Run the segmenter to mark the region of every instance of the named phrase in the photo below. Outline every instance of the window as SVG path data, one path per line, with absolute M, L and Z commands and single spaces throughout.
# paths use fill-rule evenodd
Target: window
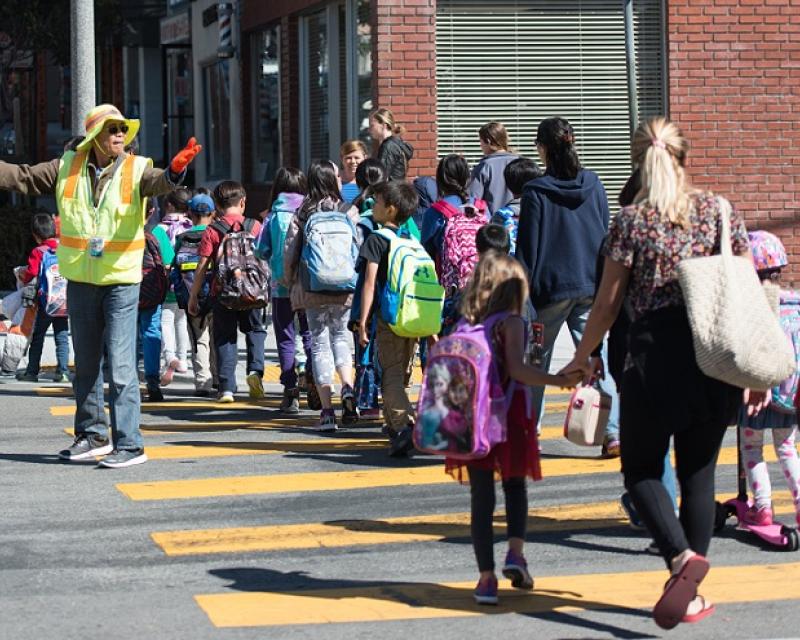
M 438 153 L 461 152 L 474 164 L 481 156 L 477 133 L 480 126 L 491 120 L 503 121 L 510 130 L 513 145 L 522 153 L 536 158 L 533 142 L 539 120 L 556 115 L 567 118 L 575 127 L 578 150 L 584 165 L 600 174 L 612 203 L 630 173 L 630 117 L 623 3 L 616 0 L 505 0 L 490 4 L 483 0 L 438 0 L 436 21 Z M 635 0 L 634 4 L 640 113 L 650 114 L 664 107 L 661 0 Z M 476 43 L 475 33 L 491 34 L 491 47 Z
M 207 152 L 203 154 L 206 159 L 207 175 L 208 179 L 224 179 L 230 177 L 231 165 L 230 99 L 229 60 L 223 60 L 204 67 L 203 73 L 205 104 L 205 133 L 208 144 Z
M 275 172 L 280 165 L 280 119 L 279 30 L 277 25 L 252 35 L 253 64 L 254 74 L 253 78 L 252 130 L 254 139 L 251 181 L 258 183 L 271 182 Z
M 367 141 L 368 115 L 372 108 L 372 37 L 370 23 L 370 0 L 338 0 L 317 11 L 303 17 L 300 22 L 300 137 L 301 161 L 304 166 L 314 159 L 332 159 L 338 161 L 338 148 L 345 139 L 358 138 Z

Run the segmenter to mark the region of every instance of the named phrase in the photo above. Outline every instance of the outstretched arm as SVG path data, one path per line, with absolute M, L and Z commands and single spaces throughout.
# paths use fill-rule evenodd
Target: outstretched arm
M 58 175 L 59 165 L 59 159 L 54 159 L 50 161 L 33 165 L 22 164 L 18 165 L 0 161 L 0 189 L 18 192 L 22 194 L 36 196 L 54 193 Z

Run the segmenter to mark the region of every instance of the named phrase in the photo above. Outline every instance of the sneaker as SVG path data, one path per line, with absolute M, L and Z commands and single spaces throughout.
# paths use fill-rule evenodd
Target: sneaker
M 31 374 L 25 373 L 20 373 L 16 375 L 16 380 L 24 382 L 38 382 L 38 375 Z
M 162 402 L 164 399 L 163 393 L 161 391 L 159 385 L 156 381 L 148 381 L 147 384 L 147 402 Z
M 188 372 L 188 364 L 184 361 L 179 359 L 178 364 L 175 370 L 176 370 L 177 373 L 184 374 Z
M 477 604 L 492 605 L 498 605 L 498 580 L 494 577 L 484 579 L 480 579 L 474 592 L 474 599 Z
M 636 531 L 643 531 L 645 528 L 633 504 L 629 493 L 626 492 L 621 495 L 620 501 L 621 505 L 629 520 L 629 524 L 630 528 Z
M 285 414 L 293 415 L 298 414 L 300 410 L 299 405 L 299 398 L 300 392 L 298 388 L 292 389 L 284 389 L 283 396 L 280 406 L 280 411 Z
M 144 463 L 148 460 L 147 456 L 143 448 L 133 450 L 114 450 L 108 455 L 101 459 L 98 463 L 99 466 L 107 468 L 123 468 Z
M 371 408 L 359 409 L 359 414 L 362 419 L 369 420 L 373 420 L 381 418 L 381 411 L 379 407 L 369 407 Z
M 96 436 L 90 435 L 81 435 L 76 437 L 72 445 L 66 449 L 59 452 L 59 458 L 63 460 L 74 461 L 84 460 L 108 454 L 112 451 L 113 447 L 108 439 L 102 439 Z
M 658 546 L 654 540 L 645 548 L 644 552 L 649 555 L 660 556 L 661 552 Z
M 391 457 L 405 457 L 413 448 L 413 430 L 410 425 L 395 434 L 397 435 L 393 439 L 390 434 L 390 439 L 391 441 L 389 455 Z
M 322 404 L 316 385 L 311 380 L 307 380 L 306 400 L 308 408 L 315 411 L 322 409 Z
M 56 372 L 53 377 L 53 383 L 70 383 L 71 381 L 69 376 L 67 372 Z
M 767 526 L 773 524 L 773 516 L 772 509 L 768 507 L 757 508 L 756 505 L 752 505 L 745 513 L 743 517 L 743 523 L 748 525 L 759 526 Z
M 524 557 L 515 553 L 510 549 L 507 553 L 502 571 L 503 575 L 511 581 L 513 587 L 518 589 L 531 590 L 534 588 L 534 582 L 527 568 L 527 563 Z
M 343 385 L 341 396 L 342 402 L 342 423 L 345 425 L 357 423 L 359 415 L 352 387 L 348 385 Z
M 335 432 L 338 428 L 336 422 L 335 413 L 334 409 L 323 409 L 320 414 L 320 420 L 318 425 L 314 426 L 313 429 L 320 432 Z
M 249 389 L 249 396 L 253 399 L 260 399 L 264 398 L 264 390 L 262 378 L 262 375 L 257 372 L 251 372 L 246 379 Z
M 603 458 L 616 458 L 620 457 L 620 441 L 616 438 L 610 438 L 606 436 L 602 445 L 601 454 Z
M 161 386 L 168 386 L 172 382 L 174 375 L 177 370 L 179 363 L 177 359 L 173 358 L 168 365 L 161 378 L 160 382 Z
M 225 404 L 234 403 L 235 399 L 234 400 L 234 395 L 232 391 L 225 391 L 218 397 L 218 402 Z

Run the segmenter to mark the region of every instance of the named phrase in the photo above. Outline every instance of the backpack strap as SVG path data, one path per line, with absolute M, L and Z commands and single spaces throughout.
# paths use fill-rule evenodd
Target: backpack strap
M 245 219 L 242 225 L 244 230 L 251 235 L 255 226 L 256 221 L 252 218 L 245 218 Z
M 460 209 L 455 207 L 445 200 L 441 199 L 432 204 L 431 207 L 443 215 L 444 218 L 449 220 L 460 213 Z
M 223 237 L 232 231 L 232 226 L 222 219 L 218 219 L 208 225 L 218 231 Z
M 391 229 L 384 227 L 376 230 L 373 232 L 379 235 L 391 242 L 398 237 L 396 233 Z

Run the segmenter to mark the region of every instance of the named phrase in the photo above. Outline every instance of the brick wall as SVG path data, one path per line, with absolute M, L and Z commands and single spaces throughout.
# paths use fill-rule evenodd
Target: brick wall
M 748 227 L 765 229 L 777 234 L 786 244 L 791 263 L 800 263 L 800 147 L 800 0 L 668 0 L 669 84 L 671 117 L 681 126 L 691 142 L 690 169 L 695 185 L 726 194 L 744 214 Z M 791 268 L 787 280 L 800 282 L 800 264 Z
M 436 0 L 372 0 L 373 34 L 373 93 L 375 106 L 389 108 L 394 114 L 397 122 L 406 127 L 405 139 L 415 147 L 414 157 L 409 168 L 409 177 L 434 174 L 437 162 L 436 141 L 435 12 Z

